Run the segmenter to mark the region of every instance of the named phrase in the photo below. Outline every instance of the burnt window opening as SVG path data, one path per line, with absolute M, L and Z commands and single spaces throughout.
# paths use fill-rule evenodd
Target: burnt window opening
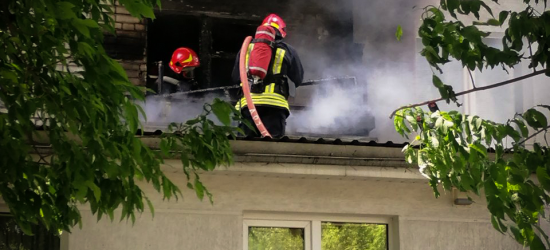
M 288 99 L 292 115 L 287 121 L 287 135 L 338 136 L 367 136 L 375 126 L 373 114 L 363 107 L 366 103 L 366 69 L 363 63 L 363 54 L 364 44 L 355 43 L 353 9 L 350 0 L 334 3 L 331 8 L 314 1 L 304 1 L 292 5 L 291 9 L 285 9 L 282 4 L 274 4 L 269 8 L 261 4 L 255 9 L 253 1 L 239 0 L 229 5 L 210 4 L 202 1 L 189 2 L 184 5 L 175 1 L 165 1 L 164 10 L 155 12 L 157 19 L 147 24 L 147 87 L 157 91 L 156 78 L 158 72 L 157 61 L 163 61 L 165 75 L 174 74 L 168 66 L 173 51 L 179 47 L 189 47 L 198 53 L 201 66 L 195 69 L 195 79 L 198 83 L 196 89 L 203 89 L 234 85 L 231 75 L 237 54 L 245 37 L 254 35 L 256 29 L 266 15 L 273 12 L 277 13 L 286 20 L 288 36 L 285 41 L 297 50 L 305 70 L 304 81 L 329 78 L 338 78 L 344 80 L 325 80 L 319 85 L 303 86 L 295 90 L 291 85 L 290 93 L 296 95 Z M 172 95 L 168 100 L 181 102 L 189 97 L 192 102 L 202 102 L 207 100 L 206 95 L 224 96 L 224 91 L 210 91 L 197 94 L 181 95 Z M 234 104 L 237 100 L 237 88 L 229 91 L 230 101 Z M 342 93 L 342 97 L 326 96 L 321 93 Z M 330 103 L 339 105 L 329 105 L 331 110 L 325 110 L 325 106 Z M 324 118 L 312 123 L 310 118 Z M 361 112 L 351 108 L 356 106 Z M 246 6 L 246 8 L 235 8 L 238 6 Z M 353 87 L 348 82 L 356 83 Z M 339 88 L 340 83 L 345 87 Z
M 157 91 L 158 87 L 155 82 L 158 75 L 158 62 L 162 60 L 164 67 L 164 76 L 179 77 L 168 67 L 173 51 L 180 47 L 188 47 L 194 50 L 199 56 L 200 66 L 196 68 L 194 74 L 198 89 L 210 88 L 234 85 L 231 78 L 231 74 L 236 57 L 244 38 L 254 32 L 257 24 L 255 21 L 203 16 L 168 14 L 157 13 L 157 18 L 148 24 L 147 42 L 147 64 L 148 68 L 147 87 Z M 236 97 L 236 91 L 231 91 L 231 96 Z
M 108 33 L 104 35 L 104 45 L 107 55 L 114 59 L 129 60 L 142 60 L 144 56 L 143 52 L 145 47 L 146 41 L 140 34 L 136 32 L 132 32 L 124 33 L 120 30 L 116 35 Z

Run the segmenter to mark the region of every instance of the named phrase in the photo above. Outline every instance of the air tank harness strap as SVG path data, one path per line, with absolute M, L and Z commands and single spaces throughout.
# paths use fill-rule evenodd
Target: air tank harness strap
M 275 42 L 265 39 L 254 39 L 250 42 L 253 43 L 264 43 L 268 45 L 272 48 L 274 48 Z

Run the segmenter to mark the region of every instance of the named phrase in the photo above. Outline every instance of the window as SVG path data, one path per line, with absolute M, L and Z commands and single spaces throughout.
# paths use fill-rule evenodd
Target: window
M 16 223 L 11 215 L 0 213 L 0 249 L 3 250 L 56 250 L 60 249 L 60 238 L 49 232 L 43 226 L 33 226 L 32 228 L 34 236 L 25 235 Z
M 267 227 L 249 227 L 249 249 L 257 249 L 257 250 L 278 248 L 290 250 L 299 250 L 304 249 L 305 243 L 305 233 L 303 228 L 289 228 Z
M 270 220 L 258 220 L 256 219 L 244 220 L 244 227 L 243 242 L 244 250 L 274 249 L 291 250 L 331 250 L 348 249 L 371 250 L 386 250 L 390 249 L 389 242 L 389 226 L 391 223 L 391 219 L 381 218 L 370 219 L 366 218 L 360 218 L 316 217 L 304 218 L 304 216 L 295 216 L 304 220 L 278 220 L 277 216 L 264 216 Z
M 294 250 L 300 250 L 311 249 L 310 243 L 311 241 L 310 221 L 276 221 L 254 220 L 249 220 L 244 222 L 244 249 L 251 250 L 277 249 Z
M 257 24 L 260 20 L 237 19 L 226 17 L 199 16 L 166 12 L 168 13 L 158 13 L 154 22 L 148 23 L 147 44 L 148 48 L 147 55 L 147 65 L 148 75 L 147 86 L 154 90 L 158 89 L 155 83 L 158 72 L 157 62 L 162 60 L 164 67 L 164 76 L 174 76 L 168 66 L 172 53 L 179 47 L 188 47 L 194 50 L 199 56 L 201 65 L 195 71 L 195 77 L 201 88 L 208 88 L 233 85 L 231 75 L 236 56 L 246 35 L 254 34 Z M 223 91 L 214 92 L 214 94 L 223 95 Z M 234 95 L 237 91 L 229 91 Z
M 322 234 L 321 239 L 321 250 L 357 249 L 366 250 L 387 250 L 387 224 L 345 223 L 322 222 L 321 227 Z

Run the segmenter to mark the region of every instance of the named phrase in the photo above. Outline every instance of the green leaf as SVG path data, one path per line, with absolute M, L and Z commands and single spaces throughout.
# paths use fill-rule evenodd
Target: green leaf
M 155 213 L 154 207 L 152 203 L 148 197 L 146 196 L 144 196 L 145 199 L 147 203 L 148 207 L 151 211 L 152 216 L 154 217 Z
M 528 125 L 536 129 L 540 128 L 544 128 L 548 126 L 546 117 L 542 113 L 537 110 L 533 109 L 529 109 L 523 114 L 523 118 L 527 121 Z
M 454 10 L 458 9 L 460 5 L 460 2 L 457 0 L 448 0 L 446 1 L 447 7 L 452 16 L 456 18 L 456 14 L 454 14 Z
M 114 209 L 110 208 L 108 208 L 107 211 L 107 213 L 111 221 L 111 223 L 114 219 Z
M 84 54 L 88 56 L 89 57 L 93 57 L 95 54 L 96 50 L 93 48 L 87 43 L 83 42 L 79 42 L 78 45 L 78 50 L 79 52 Z
M 535 234 L 530 246 L 530 250 L 546 250 L 546 248 L 544 244 L 538 235 Z
M 480 6 L 482 6 L 486 9 L 489 14 L 494 17 L 493 13 L 491 9 L 485 2 L 481 1 L 478 2 L 482 5 Z
M 228 106 L 228 104 L 220 100 L 216 99 L 212 105 L 212 111 L 216 116 L 224 125 L 229 126 L 231 122 L 231 116 L 232 112 L 231 111 L 231 107 Z
M 487 24 L 494 26 L 500 26 L 501 24 L 499 20 L 493 19 L 489 19 L 487 22 Z
M 396 39 L 399 41 L 400 41 L 402 36 L 403 36 L 403 32 L 402 27 L 401 25 L 398 25 L 395 35 Z
M 512 120 L 512 122 L 516 123 L 523 137 L 528 137 L 529 134 L 528 129 L 524 122 L 523 121 L 516 118 L 517 119 Z
M 4 70 L 0 70 L 0 76 L 5 79 L 10 80 L 14 83 L 17 83 L 18 81 L 17 75 L 14 73 L 16 72 Z
M 169 156 L 170 154 L 170 149 L 169 144 L 167 139 L 162 139 L 160 142 L 160 148 L 162 152 L 165 156 Z
M 401 126 L 402 126 L 403 120 L 403 111 L 401 110 L 395 113 L 397 114 L 394 117 L 394 127 L 397 132 L 402 136 L 406 136 L 404 134 L 404 131 Z
M 153 10 L 154 9 L 150 7 L 145 5 L 142 5 L 140 9 L 141 13 L 144 17 L 154 19 L 155 17 Z
M 90 34 L 89 29 L 85 23 L 80 19 L 73 19 L 71 23 L 74 28 L 76 28 L 76 30 L 83 35 L 88 38 L 90 38 Z
M 170 181 L 167 178 L 163 177 L 162 180 L 163 178 L 162 182 L 163 194 L 165 198 L 170 198 L 172 194 L 172 189 Z
M 537 178 L 541 184 L 544 188 L 546 190 L 550 192 L 550 177 L 546 169 L 546 168 L 539 166 L 536 171 Z
M 467 39 L 472 42 L 478 44 L 482 43 L 482 37 L 485 37 L 484 33 L 480 32 L 479 29 L 475 26 L 468 26 L 463 29 L 462 30 L 461 34 Z
M 439 117 L 436 121 L 435 124 L 435 128 L 438 129 L 442 128 L 443 127 L 444 119 L 443 117 Z
M 61 90 L 69 95 L 70 95 L 72 94 L 70 90 L 67 86 L 63 85 L 62 85 L 60 86 L 59 86 Z
M 509 11 L 501 11 L 499 15 L 499 21 L 500 25 L 504 24 L 504 23 L 506 20 L 509 14 Z
M 475 150 L 481 154 L 485 157 L 487 156 L 487 150 L 484 145 L 478 144 L 470 144 L 469 147 Z
M 425 50 L 435 57 L 436 59 L 440 59 L 440 58 L 439 54 L 435 51 L 434 47 L 430 46 L 427 46 L 423 49 Z
M 57 10 L 55 13 L 57 18 L 62 20 L 66 20 L 76 18 L 76 14 L 75 13 L 72 9 L 76 6 L 69 2 L 58 2 L 56 8 L 57 6 Z
M 540 232 L 540 237 L 541 235 L 544 239 L 548 247 L 549 245 L 550 247 L 550 242 L 549 237 L 546 233 L 540 226 L 535 224 L 536 225 L 532 225 Z M 543 217 L 539 219 L 547 218 L 546 217 L 544 213 L 544 210 L 541 211 L 541 217 Z M 538 217 L 538 215 L 537 215 L 533 217 Z
M 435 148 L 439 147 L 439 140 L 435 137 L 431 137 L 430 140 L 431 138 L 432 147 L 437 147 Z
M 33 235 L 32 228 L 31 224 L 26 222 L 27 221 L 18 221 L 18 225 L 22 230 L 25 234 L 29 235 Z
M 77 200 L 83 203 L 85 202 L 85 198 L 87 194 L 88 190 L 89 189 L 84 186 L 77 186 L 77 191 L 74 195 Z
M 416 130 L 417 125 L 417 121 L 416 120 L 413 116 L 409 115 L 406 115 L 405 117 L 406 119 L 411 125 Z
M 438 88 L 443 88 L 444 86 L 444 85 L 440 78 L 435 75 L 433 75 L 433 77 L 432 81 L 434 86 Z
M 80 23 L 85 26 L 89 28 L 99 28 L 99 26 L 97 22 L 93 20 L 89 19 L 83 19 L 85 20 L 81 20 Z
M 520 134 L 511 126 L 510 125 L 506 125 L 506 131 L 507 135 L 513 138 L 515 142 L 518 142 L 521 138 Z
M 502 223 L 500 219 L 495 217 L 496 216 L 491 216 L 491 222 L 494 228 L 502 234 L 504 234 L 507 230 L 506 226 Z
M 99 187 L 96 184 L 91 181 L 87 181 L 86 184 L 86 186 L 90 188 L 93 192 L 94 196 L 97 202 L 98 201 L 101 199 L 101 191 Z
M 204 187 L 201 181 L 197 178 L 195 178 L 194 188 L 197 196 L 200 200 L 203 200 L 204 196 Z
M 518 228 L 515 226 L 511 226 L 510 229 L 513 234 L 515 239 L 522 244 L 524 244 L 525 240 L 525 239 Z
M 119 2 L 134 16 L 138 17 L 145 16 L 143 17 L 154 19 L 154 15 L 153 8 L 141 2 L 137 2 L 128 0 L 123 0 Z
M 481 128 L 481 125 L 483 121 L 481 118 L 475 117 L 474 116 L 475 120 L 475 128 L 478 132 Z

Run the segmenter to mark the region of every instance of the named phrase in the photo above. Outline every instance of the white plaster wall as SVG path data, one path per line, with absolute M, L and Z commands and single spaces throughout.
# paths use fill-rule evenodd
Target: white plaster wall
M 328 214 L 340 216 L 391 216 L 398 217 L 400 249 L 522 249 L 510 238 L 500 235 L 492 229 L 486 208 L 482 202 L 469 206 L 454 206 L 450 196 L 445 196 L 435 199 L 429 186 L 424 181 L 410 182 L 396 182 L 342 178 L 334 179 L 321 179 L 235 175 L 223 173 L 214 175 L 203 175 L 204 182 L 214 195 L 214 204 L 210 205 L 207 201 L 199 202 L 192 192 L 185 191 L 185 199 L 177 201 L 165 201 L 149 187 L 145 187 L 155 205 L 156 212 L 153 220 L 147 212 L 138 217 L 134 226 L 129 223 L 110 223 L 108 219 L 96 223 L 96 219 L 84 211 L 83 230 L 75 229 L 69 237 L 69 249 L 87 250 L 92 249 L 138 249 L 242 249 L 242 218 L 252 211 L 300 213 L 311 214 Z M 177 174 L 170 177 L 182 186 L 183 176 Z
M 161 249 L 165 250 L 172 249 L 241 249 L 242 227 L 242 221 L 238 215 L 184 213 L 180 211 L 157 211 L 153 219 L 148 211 L 137 218 L 133 227 L 131 221 L 118 222 L 118 219 L 111 223 L 107 217 L 96 223 L 97 219 L 89 214 L 84 214 L 82 230 L 76 229 L 69 237 L 69 249 L 111 249 L 154 250 Z
M 357 79 L 367 79 L 368 106 L 376 115 L 376 128 L 369 136 L 377 138 L 381 142 L 391 141 L 396 142 L 408 141 L 395 132 L 392 120 L 387 118 L 391 112 L 401 106 L 439 98 L 438 90 L 432 84 L 432 71 L 425 59 L 419 55 L 421 44 L 416 38 L 423 7 L 432 4 L 439 5 L 439 0 L 417 0 L 413 1 L 393 0 L 378 0 L 370 1 L 354 0 L 354 41 L 364 45 L 363 56 L 364 75 L 360 75 Z M 550 99 L 550 84 L 547 76 L 540 76 L 503 87 L 475 93 L 457 98 L 464 106 L 449 105 L 443 102 L 438 103 L 441 110 L 455 110 L 499 122 L 505 122 L 517 113 L 522 113 L 527 109 L 542 103 L 547 104 Z M 528 62 L 524 62 L 508 73 L 499 68 L 474 73 L 476 86 L 480 87 L 532 73 L 532 69 L 527 68 Z M 440 78 L 457 92 L 472 88 L 468 74 L 463 71 L 461 63 L 449 63 L 443 67 L 443 74 Z M 491 1 L 486 1 L 497 18 L 501 10 L 523 11 L 526 6 L 522 1 L 504 0 L 497 5 Z M 479 28 L 493 33 L 492 37 L 501 37 L 506 25 L 502 27 L 483 26 Z M 403 27 L 404 34 L 401 41 L 397 41 L 394 35 L 398 24 Z M 457 15 L 463 23 L 469 24 L 476 19 L 472 16 Z M 482 8 L 480 20 L 484 21 L 492 17 Z M 542 141 L 544 135 L 540 134 L 536 140 Z M 490 45 L 498 47 L 499 40 Z M 543 8 L 542 3 L 538 8 Z
M 503 236 L 494 229 L 491 224 L 480 222 L 446 222 L 430 221 L 406 220 L 401 222 L 401 249 L 413 250 L 434 249 L 456 250 L 475 249 L 497 249 L 501 250 L 522 249 L 521 246 L 505 236 Z

